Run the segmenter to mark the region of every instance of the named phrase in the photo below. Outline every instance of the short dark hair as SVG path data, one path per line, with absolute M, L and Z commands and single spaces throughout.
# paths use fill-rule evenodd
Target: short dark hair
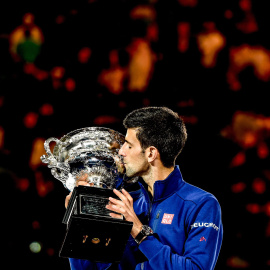
M 184 146 L 187 139 L 187 134 L 186 127 L 183 120 L 177 113 L 166 107 L 145 107 L 143 108 L 137 109 L 129 113 L 125 118 L 123 124 L 126 129 L 131 128 L 136 128 L 137 130 L 136 136 L 140 143 L 143 150 L 150 146 L 153 146 L 157 148 L 160 154 L 161 161 L 165 167 L 171 167 L 175 165 L 175 160 L 182 150 Z

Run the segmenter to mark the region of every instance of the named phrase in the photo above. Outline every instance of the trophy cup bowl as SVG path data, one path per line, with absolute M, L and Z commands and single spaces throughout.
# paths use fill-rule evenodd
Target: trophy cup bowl
M 118 189 L 122 186 L 124 182 L 131 183 L 138 181 L 137 177 L 133 178 L 126 177 L 125 170 L 121 157 L 118 152 L 125 140 L 124 136 L 119 132 L 103 127 L 88 127 L 71 131 L 60 139 L 52 137 L 46 140 L 44 144 L 46 155 L 41 156 L 42 162 L 47 164 L 51 171 L 52 175 L 64 185 L 72 194 L 62 222 L 67 225 L 67 231 L 59 256 L 64 257 L 86 259 L 96 262 L 119 262 L 124 251 L 133 223 L 127 221 L 110 217 L 110 211 L 105 208 L 109 201 L 108 197 L 113 197 L 119 199 L 113 192 L 114 188 Z M 90 186 L 78 186 L 77 183 L 83 177 Z M 51 141 L 56 143 L 51 153 L 50 146 Z

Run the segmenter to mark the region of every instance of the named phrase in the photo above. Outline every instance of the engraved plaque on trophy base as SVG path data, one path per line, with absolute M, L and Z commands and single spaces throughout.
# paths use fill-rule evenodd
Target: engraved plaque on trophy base
M 85 186 L 79 186 L 74 188 L 70 201 L 63 219 L 63 223 L 67 224 L 67 229 L 64 241 L 59 254 L 62 257 L 76 258 L 90 260 L 93 262 L 98 262 L 111 263 L 120 261 L 130 234 L 133 224 L 132 222 L 110 217 L 109 213 L 112 212 L 105 208 L 109 201 L 109 197 L 119 198 L 111 190 Z
M 132 223 L 126 221 L 114 219 L 92 217 L 85 218 L 73 216 L 70 221 L 64 241 L 59 255 L 62 257 L 76 258 L 89 260 L 93 262 L 100 262 L 107 263 L 120 262 L 121 259 L 132 228 Z

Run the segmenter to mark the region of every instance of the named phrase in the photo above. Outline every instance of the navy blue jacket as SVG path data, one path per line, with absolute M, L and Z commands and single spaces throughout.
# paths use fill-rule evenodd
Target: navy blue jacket
M 153 230 L 155 234 L 146 238 L 138 247 L 131 235 L 127 245 L 122 260 L 118 266 L 118 269 L 134 269 L 138 270 L 145 269 L 200 269 L 209 270 L 214 269 L 222 243 L 223 231 L 221 216 L 221 208 L 216 198 L 211 194 L 199 188 L 187 183 L 183 180 L 178 166 L 176 166 L 174 171 L 164 180 L 155 182 L 154 187 L 154 198 L 150 201 L 148 194 L 141 184 L 141 190 L 131 193 L 134 199 L 134 209 L 143 224 L 148 224 Z M 71 270 L 106 269 L 110 268 L 110 264 L 94 263 L 84 260 L 70 258 Z

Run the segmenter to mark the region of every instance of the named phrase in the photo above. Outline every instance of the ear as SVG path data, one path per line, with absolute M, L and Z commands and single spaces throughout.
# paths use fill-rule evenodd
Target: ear
M 155 146 L 151 146 L 147 148 L 147 154 L 148 162 L 150 163 L 154 161 L 158 157 L 159 153 L 157 149 L 158 148 L 153 147 Z

